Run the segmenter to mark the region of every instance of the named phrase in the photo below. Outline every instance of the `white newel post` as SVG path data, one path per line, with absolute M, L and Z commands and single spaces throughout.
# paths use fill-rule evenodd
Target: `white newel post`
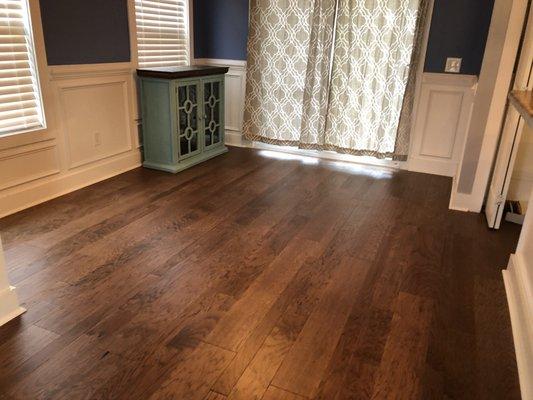
M 24 308 L 20 307 L 15 287 L 9 285 L 1 239 L 0 237 L 0 326 L 6 323 L 26 311 Z

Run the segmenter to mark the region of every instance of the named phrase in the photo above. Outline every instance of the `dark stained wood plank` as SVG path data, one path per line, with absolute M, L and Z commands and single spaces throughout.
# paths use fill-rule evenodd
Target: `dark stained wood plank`
M 228 397 L 231 400 L 261 399 L 269 386 L 271 381 L 282 362 L 284 357 L 292 345 L 292 341 L 287 339 L 283 332 L 275 327 L 269 335 L 231 391 Z
M 414 399 L 421 398 L 422 393 L 423 369 L 427 350 L 433 302 L 429 299 L 401 292 L 396 303 L 390 331 L 381 361 L 376 380 L 372 397 L 374 399 L 386 399 L 390 398 L 401 399 Z
M 188 399 L 193 400 L 198 399 L 202 400 L 209 392 L 211 386 L 221 372 L 234 357 L 234 353 L 229 351 L 206 343 L 202 343 L 191 356 L 189 360 L 182 365 L 179 365 L 157 389 L 149 398 L 153 400 L 156 399 Z
M 5 341 L 0 347 L 0 375 L 5 375 L 8 369 L 10 370 L 19 366 L 58 337 L 58 335 L 54 333 L 38 327 L 33 324 L 26 329 L 22 330 L 19 334 L 13 335 L 10 339 Z
M 226 400 L 227 398 L 227 397 L 223 395 L 213 391 L 210 391 L 204 400 Z
M 235 351 L 260 321 L 292 279 L 314 248 L 314 243 L 296 240 L 291 243 L 253 283 L 242 297 L 231 309 L 206 339 L 207 342 Z
M 254 150 L 231 148 L 229 153 L 175 175 L 140 168 L 0 220 L 10 276 L 29 312 L 0 328 L 0 398 L 108 399 L 193 398 L 216 400 L 231 398 L 312 399 L 276 386 L 276 380 L 311 381 L 313 400 L 384 398 L 519 398 L 516 364 L 501 270 L 515 247 L 520 227 L 505 223 L 499 232 L 489 231 L 482 215 L 447 210 L 451 185 L 450 178 L 337 162 L 302 163 L 299 159 L 274 159 Z M 349 257 L 364 264 L 366 273 L 349 284 L 342 262 Z M 299 339 L 325 336 L 325 330 L 333 334 L 314 346 L 301 346 Z M 234 352 L 205 342 L 212 334 L 232 347 Z M 283 363 L 293 358 L 296 370 L 283 371 Z M 316 363 L 303 371 L 309 359 Z
M 294 394 L 271 385 L 268 389 L 263 398 L 263 400 L 306 400 L 304 397 Z
M 301 333 L 285 358 L 272 383 L 276 386 L 294 393 L 313 398 L 315 394 L 342 332 L 350 311 L 368 270 L 368 263 L 362 260 L 346 257 L 342 261 L 331 282 L 316 308 L 307 321 Z

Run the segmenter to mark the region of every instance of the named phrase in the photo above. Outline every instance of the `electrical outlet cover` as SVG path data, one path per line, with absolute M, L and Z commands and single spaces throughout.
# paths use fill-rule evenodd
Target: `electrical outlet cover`
M 454 73 L 460 73 L 461 68 L 462 58 L 456 58 L 448 57 L 446 63 L 445 72 Z

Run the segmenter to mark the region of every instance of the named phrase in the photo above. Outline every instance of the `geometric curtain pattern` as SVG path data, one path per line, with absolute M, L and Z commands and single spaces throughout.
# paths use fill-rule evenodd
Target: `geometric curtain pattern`
M 325 144 L 342 150 L 346 149 L 353 153 L 387 157 L 391 157 L 394 153 L 398 123 L 407 81 L 417 17 L 418 0 L 339 0 L 332 74 L 329 114 L 324 139 Z
M 247 84 L 245 105 L 244 134 L 248 139 L 309 149 L 329 150 L 356 155 L 369 155 L 381 158 L 390 157 L 401 160 L 406 159 L 409 145 L 409 131 L 416 72 L 429 0 L 258 0 L 251 2 Z
M 251 0 L 250 12 L 246 93 L 243 131 L 249 140 L 260 140 L 275 144 L 298 145 L 300 136 L 303 101 L 307 67 L 314 61 L 309 59 L 309 50 L 314 0 Z

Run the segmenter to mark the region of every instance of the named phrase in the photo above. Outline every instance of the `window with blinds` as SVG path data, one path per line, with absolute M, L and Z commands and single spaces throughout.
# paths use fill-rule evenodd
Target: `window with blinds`
M 138 62 L 140 68 L 179 66 L 189 64 L 189 23 L 188 0 L 135 0 Z
M 27 0 L 0 0 L 0 136 L 27 131 L 44 127 L 44 118 L 32 32 L 31 28 L 30 15 Z

